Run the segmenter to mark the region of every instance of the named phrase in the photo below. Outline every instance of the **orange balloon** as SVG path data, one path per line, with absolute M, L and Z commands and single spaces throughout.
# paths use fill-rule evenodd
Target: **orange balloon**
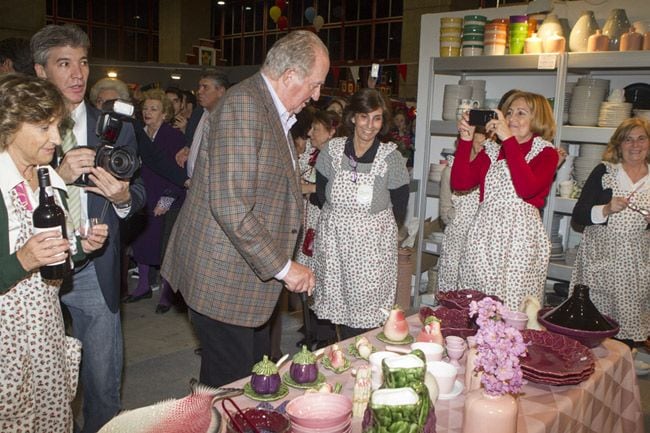
M 277 23 L 278 20 L 281 15 L 281 9 L 277 6 L 272 6 L 269 10 L 269 14 L 272 20 Z

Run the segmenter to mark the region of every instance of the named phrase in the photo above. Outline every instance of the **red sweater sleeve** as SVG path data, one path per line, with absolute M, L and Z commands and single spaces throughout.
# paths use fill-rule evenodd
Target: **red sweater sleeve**
M 513 136 L 503 142 L 502 146 L 509 169 L 511 173 L 512 181 L 517 195 L 527 202 L 539 208 L 543 206 L 546 197 L 550 189 L 556 169 L 559 157 L 557 152 L 554 148 L 550 147 L 545 148 L 534 158 L 528 164 L 525 160 L 525 155 L 521 146 Z
M 490 165 L 490 160 L 483 149 L 474 160 L 470 162 L 470 157 L 472 145 L 472 141 L 461 140 L 459 139 L 452 168 L 450 182 L 452 190 L 459 191 L 463 191 L 470 190 L 480 184 L 482 191 L 485 175 Z

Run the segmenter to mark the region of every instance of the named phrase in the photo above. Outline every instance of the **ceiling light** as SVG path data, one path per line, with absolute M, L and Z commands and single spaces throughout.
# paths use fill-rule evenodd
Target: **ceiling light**
M 170 78 L 173 80 L 181 80 L 182 76 L 180 73 L 176 72 L 170 74 Z
M 221 0 L 219 1 L 217 1 L 217 5 L 222 6 L 226 5 L 225 4 L 225 1 Z
M 111 78 L 117 78 L 118 75 L 116 71 L 108 71 L 107 74 L 108 77 Z

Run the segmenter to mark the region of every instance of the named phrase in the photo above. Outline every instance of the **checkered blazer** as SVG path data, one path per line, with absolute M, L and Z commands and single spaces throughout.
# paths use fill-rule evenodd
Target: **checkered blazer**
M 273 278 L 293 255 L 302 219 L 302 202 L 298 173 L 294 168 L 288 142 L 271 96 L 261 75 L 257 74 L 229 89 L 209 118 L 209 133 L 204 134 L 189 191 L 171 235 L 161 272 L 174 288 L 181 291 L 187 304 L 197 312 L 219 321 L 240 326 L 256 327 L 265 323 L 271 315 L 283 285 Z

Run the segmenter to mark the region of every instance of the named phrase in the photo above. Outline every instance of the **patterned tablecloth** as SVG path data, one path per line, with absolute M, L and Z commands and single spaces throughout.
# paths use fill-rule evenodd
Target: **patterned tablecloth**
M 593 351 L 596 360 L 595 371 L 589 379 L 577 385 L 561 386 L 540 385 L 528 382 L 523 388 L 519 398 L 518 433 L 572 433 L 583 432 L 622 433 L 643 433 L 644 429 L 640 395 L 631 353 L 627 346 L 614 340 L 608 339 Z M 437 433 L 462 433 L 465 390 L 461 395 L 452 400 L 438 401 L 435 405 L 437 420 Z M 329 383 L 334 384 L 338 382 L 342 384 L 342 393 L 352 396 L 354 379 L 349 371 L 338 375 L 321 367 L 320 371 L 325 375 Z M 415 315 L 408 318 L 411 335 L 417 335 L 421 326 L 418 317 Z M 372 344 L 381 351 L 386 345 L 375 338 L 380 330 L 374 330 L 367 334 Z M 241 395 L 234 400 L 243 408 L 257 405 L 259 403 Z M 271 402 L 274 406 L 303 394 L 303 391 L 290 388 L 289 394 L 283 401 Z M 353 419 L 352 433 L 361 433 L 361 419 Z M 235 382 L 228 386 L 242 387 L 249 380 L 247 378 Z M 281 368 L 280 375 L 287 371 L 291 361 L 287 361 Z M 366 362 L 349 357 L 353 361 L 353 368 Z M 340 344 L 347 355 L 347 348 L 350 342 L 346 341 Z M 464 380 L 464 369 L 460 369 L 457 379 Z

